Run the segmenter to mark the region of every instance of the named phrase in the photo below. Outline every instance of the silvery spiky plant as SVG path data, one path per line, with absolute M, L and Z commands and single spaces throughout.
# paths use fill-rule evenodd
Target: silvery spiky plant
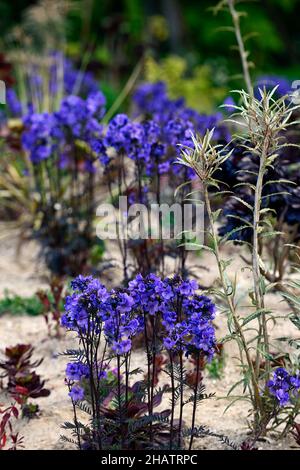
M 253 233 L 252 260 L 252 268 L 254 284 L 254 299 L 255 305 L 260 314 L 258 317 L 259 323 L 259 334 L 258 351 L 260 351 L 261 347 L 266 356 L 266 380 L 268 380 L 270 375 L 269 342 L 266 319 L 266 312 L 264 299 L 265 291 L 265 285 L 264 276 L 265 268 L 260 256 L 259 240 L 260 236 L 268 237 L 274 235 L 270 230 L 263 216 L 271 210 L 262 206 L 262 195 L 264 180 L 269 168 L 276 164 L 276 159 L 282 148 L 292 144 L 285 142 L 284 135 L 284 131 L 295 123 L 291 120 L 292 112 L 296 108 L 286 104 L 285 96 L 276 101 L 273 97 L 277 87 L 276 87 L 268 93 L 264 90 L 259 90 L 261 98 L 257 99 L 243 91 L 239 92 L 242 100 L 242 104 L 236 107 L 237 115 L 242 119 L 242 123 L 246 131 L 242 138 L 244 148 L 254 156 L 258 156 L 259 160 L 259 168 L 255 188 L 249 187 L 254 193 L 253 221 L 252 225 Z M 259 369 L 259 353 L 256 363 L 256 369 Z
M 255 98 L 252 93 L 237 91 L 241 103 L 237 106 L 233 105 L 235 112 L 229 120 L 244 130 L 238 137 L 245 150 L 254 158 L 259 158 L 259 169 L 255 176 L 257 184 L 251 184 L 246 181 L 238 184 L 245 185 L 253 200 L 253 206 L 239 197 L 239 202 L 247 207 L 252 213 L 250 221 L 234 214 L 230 216 L 239 219 L 240 226 L 234 229 L 235 231 L 252 230 L 252 243 L 246 242 L 251 251 L 253 284 L 249 294 L 253 311 L 245 319 L 239 316 L 236 298 L 236 284 L 230 280 L 226 270 L 231 262 L 222 258 L 221 248 L 228 240 L 232 232 L 219 238 L 216 223 L 222 209 L 213 212 L 211 202 L 213 188 L 219 195 L 224 193 L 220 188 L 219 182 L 216 178 L 216 173 L 231 153 L 227 148 L 213 144 L 213 131 L 208 131 L 203 139 L 197 136 L 193 137 L 193 148 L 183 148 L 181 156 L 178 162 L 193 169 L 202 183 L 204 199 L 209 222 L 209 234 L 212 240 L 212 246 L 202 246 L 214 254 L 217 262 L 222 289 L 214 292 L 226 304 L 225 311 L 228 316 L 229 335 L 227 339 L 235 339 L 238 344 L 243 375 L 242 382 L 254 409 L 254 428 L 256 433 L 265 432 L 267 425 L 273 417 L 274 412 L 269 403 L 267 394 L 262 392 L 268 384 L 272 367 L 272 357 L 270 353 L 270 342 L 267 319 L 272 318 L 272 312 L 265 306 L 265 295 L 268 289 L 266 278 L 267 269 L 261 257 L 261 239 L 276 235 L 271 225 L 270 209 L 264 207 L 262 193 L 264 185 L 268 184 L 268 171 L 275 165 L 278 153 L 290 143 L 285 142 L 284 135 L 286 128 L 295 124 L 291 120 L 292 113 L 295 108 L 288 104 L 284 97 L 277 100 L 274 96 L 276 91 L 276 86 L 272 91 L 260 90 L 260 98 Z M 256 331 L 255 337 L 249 340 L 246 332 L 251 329 Z M 265 364 L 262 369 L 262 358 Z M 250 350 L 255 351 L 254 357 Z

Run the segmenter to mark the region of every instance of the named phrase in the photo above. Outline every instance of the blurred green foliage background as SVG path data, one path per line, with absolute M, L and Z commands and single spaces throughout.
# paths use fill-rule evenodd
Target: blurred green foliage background
M 226 12 L 214 15 L 210 8 L 217 4 L 215 0 L 70 0 L 65 29 L 67 53 L 79 64 L 88 53 L 88 68 L 98 76 L 109 100 L 113 101 L 118 92 L 126 81 L 141 58 L 145 61 L 144 79 L 153 81 L 162 79 L 167 82 L 170 93 L 174 97 L 184 95 L 188 103 L 202 111 L 209 111 L 213 105 L 223 99 L 228 90 L 241 83 L 238 75 L 241 71 L 239 57 L 235 47 L 235 36 L 225 28 L 231 25 L 231 19 Z M 255 1 L 238 2 L 237 8 L 247 13 L 241 20 L 243 33 L 249 36 L 246 44 L 251 53 L 249 59 L 256 65 L 252 72 L 254 77 L 264 74 L 270 74 L 295 79 L 300 78 L 300 30 L 299 26 L 300 8 L 300 0 L 259 0 Z M 27 8 L 38 3 L 26 0 L 0 1 L 0 22 L 2 38 L 20 23 Z

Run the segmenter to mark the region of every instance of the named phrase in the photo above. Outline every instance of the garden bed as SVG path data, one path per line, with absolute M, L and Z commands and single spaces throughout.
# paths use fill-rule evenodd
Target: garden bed
M 63 422 L 72 420 L 72 413 L 67 388 L 64 382 L 65 376 L 66 358 L 59 356 L 60 351 L 77 346 L 73 333 L 64 334 L 61 339 L 48 337 L 45 321 L 42 316 L 34 317 L 26 315 L 16 316 L 6 314 L 0 317 L 1 353 L 4 347 L 20 343 L 31 343 L 35 348 L 35 358 L 43 357 L 44 361 L 38 369 L 40 374 L 47 379 L 47 386 L 51 392 L 49 397 L 36 399 L 42 410 L 37 418 L 30 420 L 24 419 L 18 423 L 18 428 L 24 437 L 24 445 L 26 449 L 63 449 L 74 448 L 69 444 L 61 441 L 59 435 L 65 432 L 60 428 Z M 220 379 L 212 379 L 205 372 L 206 393 L 215 393 L 215 398 L 210 399 L 199 405 L 197 425 L 205 425 L 217 433 L 223 434 L 236 443 L 240 443 L 248 438 L 247 416 L 247 403 L 241 401 L 236 403 L 223 414 L 229 402 L 224 396 L 224 392 L 228 391 L 233 384 L 239 380 L 239 369 L 235 359 L 237 352 L 232 343 L 226 343 L 225 348 L 225 365 Z M 2 294 L 8 289 L 11 293 L 29 295 L 33 294 L 40 288 L 45 286 L 46 269 L 36 260 L 37 246 L 33 243 L 25 243 L 22 248 L 20 258 L 16 260 L 15 247 L 18 242 L 18 232 L 14 231 L 9 238 L 9 250 L 4 240 L 0 247 L 1 277 L 0 289 Z M 189 262 L 208 267 L 205 271 L 199 268 L 200 283 L 211 285 L 218 278 L 209 253 L 199 257 L 195 257 Z M 265 440 L 257 444 L 259 449 L 296 449 L 292 436 L 279 441 L 271 434 Z M 195 449 L 226 449 L 226 446 L 213 437 L 206 437 L 195 441 Z M 269 306 L 282 315 L 287 314 L 288 308 L 279 295 L 271 294 L 267 298 Z M 287 336 L 293 332 L 290 323 L 281 320 L 272 331 L 272 337 Z M 215 321 L 217 328 L 217 338 L 226 334 L 226 319 L 219 314 Z M 136 349 L 132 358 L 132 367 L 141 367 L 145 362 L 145 354 Z M 241 287 L 246 290 L 249 286 L 250 278 L 243 275 L 243 283 Z M 232 267 L 232 272 L 238 272 L 244 264 L 236 262 Z M 0 402 L 7 402 L 7 397 L 1 392 Z M 162 408 L 170 399 L 166 394 Z M 185 414 L 189 419 L 191 410 L 187 408 Z M 230 257 L 232 253 L 229 248 L 226 254 Z M 242 392 L 241 388 L 235 392 Z

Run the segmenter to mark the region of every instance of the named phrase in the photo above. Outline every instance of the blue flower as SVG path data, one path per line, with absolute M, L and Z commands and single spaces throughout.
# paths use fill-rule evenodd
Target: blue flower
M 165 337 L 163 341 L 164 345 L 167 350 L 172 350 L 176 345 L 176 341 L 175 341 L 169 337 Z
M 64 58 L 64 87 L 66 95 L 73 94 L 77 87 L 78 94 L 85 97 L 92 93 L 96 93 L 99 89 L 99 85 L 90 72 L 76 70 L 72 62 L 68 59 Z M 56 71 L 53 69 L 53 75 L 57 75 Z
M 86 378 L 89 376 L 89 370 L 88 366 L 80 362 L 72 362 L 67 364 L 66 373 L 66 377 L 70 380 L 74 380 L 78 381 L 82 379 L 83 377 Z
M 125 340 L 115 341 L 114 341 L 112 345 L 112 349 L 117 355 L 121 355 L 125 354 L 129 352 L 131 348 L 131 340 L 129 339 L 123 339 Z
M 269 92 L 270 91 L 276 86 L 277 86 L 276 94 L 280 97 L 282 96 L 289 95 L 291 91 L 291 85 L 290 81 L 284 78 L 276 76 L 262 76 L 257 79 L 255 85 L 255 90 L 254 88 L 256 98 L 260 98 L 259 89 L 259 88 L 262 89 L 266 88 Z
M 297 395 L 300 391 L 300 375 L 290 375 L 286 369 L 282 368 L 278 368 L 274 371 L 272 379 L 268 382 L 267 386 L 270 392 L 277 400 L 280 406 L 284 406 L 290 401 L 291 397 Z
M 57 123 L 54 116 L 47 113 L 41 114 L 32 114 L 25 117 L 24 120 L 25 130 L 22 136 L 22 145 L 29 153 L 32 163 L 37 164 L 51 157 L 55 149 L 55 141 L 53 137 L 55 126 L 56 128 Z
M 130 312 L 134 303 L 134 299 L 129 295 L 126 293 L 121 293 L 119 296 L 119 300 L 117 306 L 117 310 L 123 313 L 128 312 Z
M 68 395 L 69 395 L 74 402 L 81 401 L 84 399 L 84 392 L 83 388 L 78 385 L 74 385 L 71 389 Z
M 13 117 L 18 117 L 22 115 L 22 106 L 13 88 L 8 88 L 6 92 L 6 100 L 8 108 Z
M 84 334 L 94 328 L 98 331 L 101 328 L 110 347 L 115 354 L 120 355 L 127 354 L 131 350 L 132 338 L 144 331 L 145 321 L 149 318 L 157 316 L 161 322 L 163 328 L 160 336 L 165 347 L 169 350 L 176 350 L 180 348 L 185 351 L 187 355 L 192 353 L 196 350 L 211 358 L 215 350 L 215 331 L 212 324 L 215 314 L 215 304 L 206 296 L 197 294 L 198 285 L 195 280 L 182 280 L 178 275 L 171 278 L 162 279 L 153 274 L 144 277 L 139 273 L 129 284 L 128 288 L 109 291 L 95 278 L 80 276 L 70 283 L 75 292 L 67 297 L 65 305 L 66 312 L 62 319 L 62 325 L 68 328 Z M 68 377 L 78 381 L 82 372 L 80 364 L 72 363 L 67 368 Z

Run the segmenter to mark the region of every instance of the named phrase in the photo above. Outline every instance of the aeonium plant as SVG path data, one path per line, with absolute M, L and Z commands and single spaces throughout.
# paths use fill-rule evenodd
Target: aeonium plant
M 13 421 L 19 417 L 19 411 L 15 404 L 13 404 L 5 408 L 0 405 L 0 450 L 16 450 L 23 447 L 23 436 L 20 436 L 14 429 Z
M 22 415 L 31 418 L 36 416 L 39 410 L 39 406 L 29 401 L 30 399 L 34 399 L 42 397 L 46 397 L 50 395 L 50 390 L 44 387 L 45 383 L 38 374 L 34 370 L 42 363 L 43 359 L 31 362 L 31 359 L 34 349 L 30 344 L 19 344 L 15 346 L 6 348 L 5 353 L 6 359 L 0 362 L 0 368 L 4 370 L 4 373 L 0 376 L 3 378 L 7 378 L 7 383 L 6 387 L 9 394 L 20 406 L 22 411 Z
M 64 284 L 63 280 L 59 277 L 52 276 L 49 283 L 50 285 L 50 291 L 44 290 L 38 290 L 36 294 L 41 302 L 43 309 L 43 313 L 48 329 L 48 333 L 50 337 L 53 333 L 58 339 L 60 336 L 60 321 L 62 313 L 64 294 Z

